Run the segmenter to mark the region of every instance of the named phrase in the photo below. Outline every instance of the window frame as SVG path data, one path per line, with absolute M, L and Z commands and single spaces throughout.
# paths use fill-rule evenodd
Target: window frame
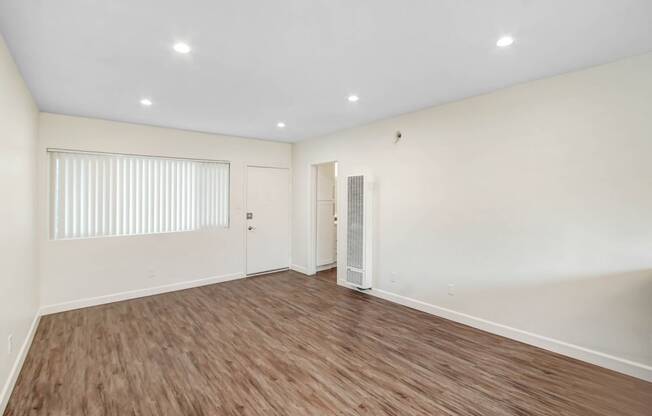
M 60 148 L 46 148 L 46 154 L 48 166 L 48 239 L 51 241 L 61 241 L 102 238 L 148 236 L 162 234 L 182 233 L 231 228 L 231 218 L 232 162 L 228 160 L 171 156 L 120 152 L 100 151 L 83 150 Z M 226 165 L 227 172 L 226 209 L 226 225 L 197 227 L 185 230 L 158 231 L 154 232 L 122 233 L 103 235 L 73 236 L 71 237 L 56 237 L 56 216 L 55 201 L 57 193 L 56 188 L 56 181 L 55 164 L 53 163 L 52 153 L 65 153 L 83 155 L 93 155 L 109 157 L 141 158 L 142 159 L 146 158 L 158 160 L 166 160 L 203 163 L 212 163 Z

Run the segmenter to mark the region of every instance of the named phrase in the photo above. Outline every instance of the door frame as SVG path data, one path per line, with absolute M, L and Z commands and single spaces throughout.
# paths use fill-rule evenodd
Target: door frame
M 244 166 L 243 179 L 243 200 L 244 200 L 242 216 L 243 220 L 242 230 L 243 234 L 243 277 L 252 277 L 269 273 L 290 269 L 292 249 L 292 171 L 289 167 L 275 166 L 270 166 L 255 164 L 245 164 Z M 248 255 L 247 246 L 247 241 L 248 235 L 247 231 L 248 223 L 246 218 L 246 214 L 248 211 L 248 182 L 249 184 L 248 170 L 250 167 L 257 168 L 262 168 L 286 170 L 288 173 L 288 263 L 288 267 L 280 269 L 258 273 L 250 274 L 247 273 L 247 259 Z
M 309 209 L 308 242 L 308 246 L 306 274 L 310 276 L 316 275 L 317 271 L 316 259 L 317 257 L 317 173 L 318 165 L 330 163 L 338 164 L 338 160 L 327 160 L 320 162 L 310 164 L 309 191 Z M 341 205 L 339 190 L 339 165 L 338 168 L 338 175 L 335 181 L 336 210 L 336 214 L 338 221 L 337 234 L 338 248 L 340 239 L 339 238 L 341 223 L 340 209 Z M 337 248 L 336 263 L 339 269 L 339 249 Z

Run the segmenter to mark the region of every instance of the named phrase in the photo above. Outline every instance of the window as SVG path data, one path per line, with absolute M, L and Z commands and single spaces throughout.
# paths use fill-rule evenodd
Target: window
M 223 162 L 114 154 L 49 150 L 51 170 L 51 235 L 53 239 L 62 239 L 188 231 L 213 227 L 229 227 L 229 163 Z

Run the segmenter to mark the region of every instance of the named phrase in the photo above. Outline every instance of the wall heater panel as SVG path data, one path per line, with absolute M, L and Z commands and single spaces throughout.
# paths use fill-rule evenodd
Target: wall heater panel
M 371 236 L 372 228 L 372 199 L 371 195 L 373 187 L 370 181 L 363 175 L 347 177 L 347 263 L 346 282 L 362 289 L 370 289 L 372 282 L 372 240 Z

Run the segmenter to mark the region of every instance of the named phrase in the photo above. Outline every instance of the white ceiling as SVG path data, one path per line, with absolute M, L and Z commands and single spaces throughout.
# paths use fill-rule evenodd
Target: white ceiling
M 0 29 L 42 111 L 284 141 L 295 141 L 410 111 L 479 94 L 524 81 L 536 79 L 652 50 L 652 0 L 193 0 L 0 0 Z M 512 34 L 517 40 L 509 49 L 498 49 L 494 43 L 502 34 Z M 187 41 L 194 50 L 188 55 L 179 55 L 170 48 L 175 41 Z M 150 97 L 155 104 L 147 109 L 138 103 L 142 97 Z M 361 101 L 349 104 L 346 97 L 355 92 Z M 283 130 L 275 126 L 282 119 L 288 125 Z

